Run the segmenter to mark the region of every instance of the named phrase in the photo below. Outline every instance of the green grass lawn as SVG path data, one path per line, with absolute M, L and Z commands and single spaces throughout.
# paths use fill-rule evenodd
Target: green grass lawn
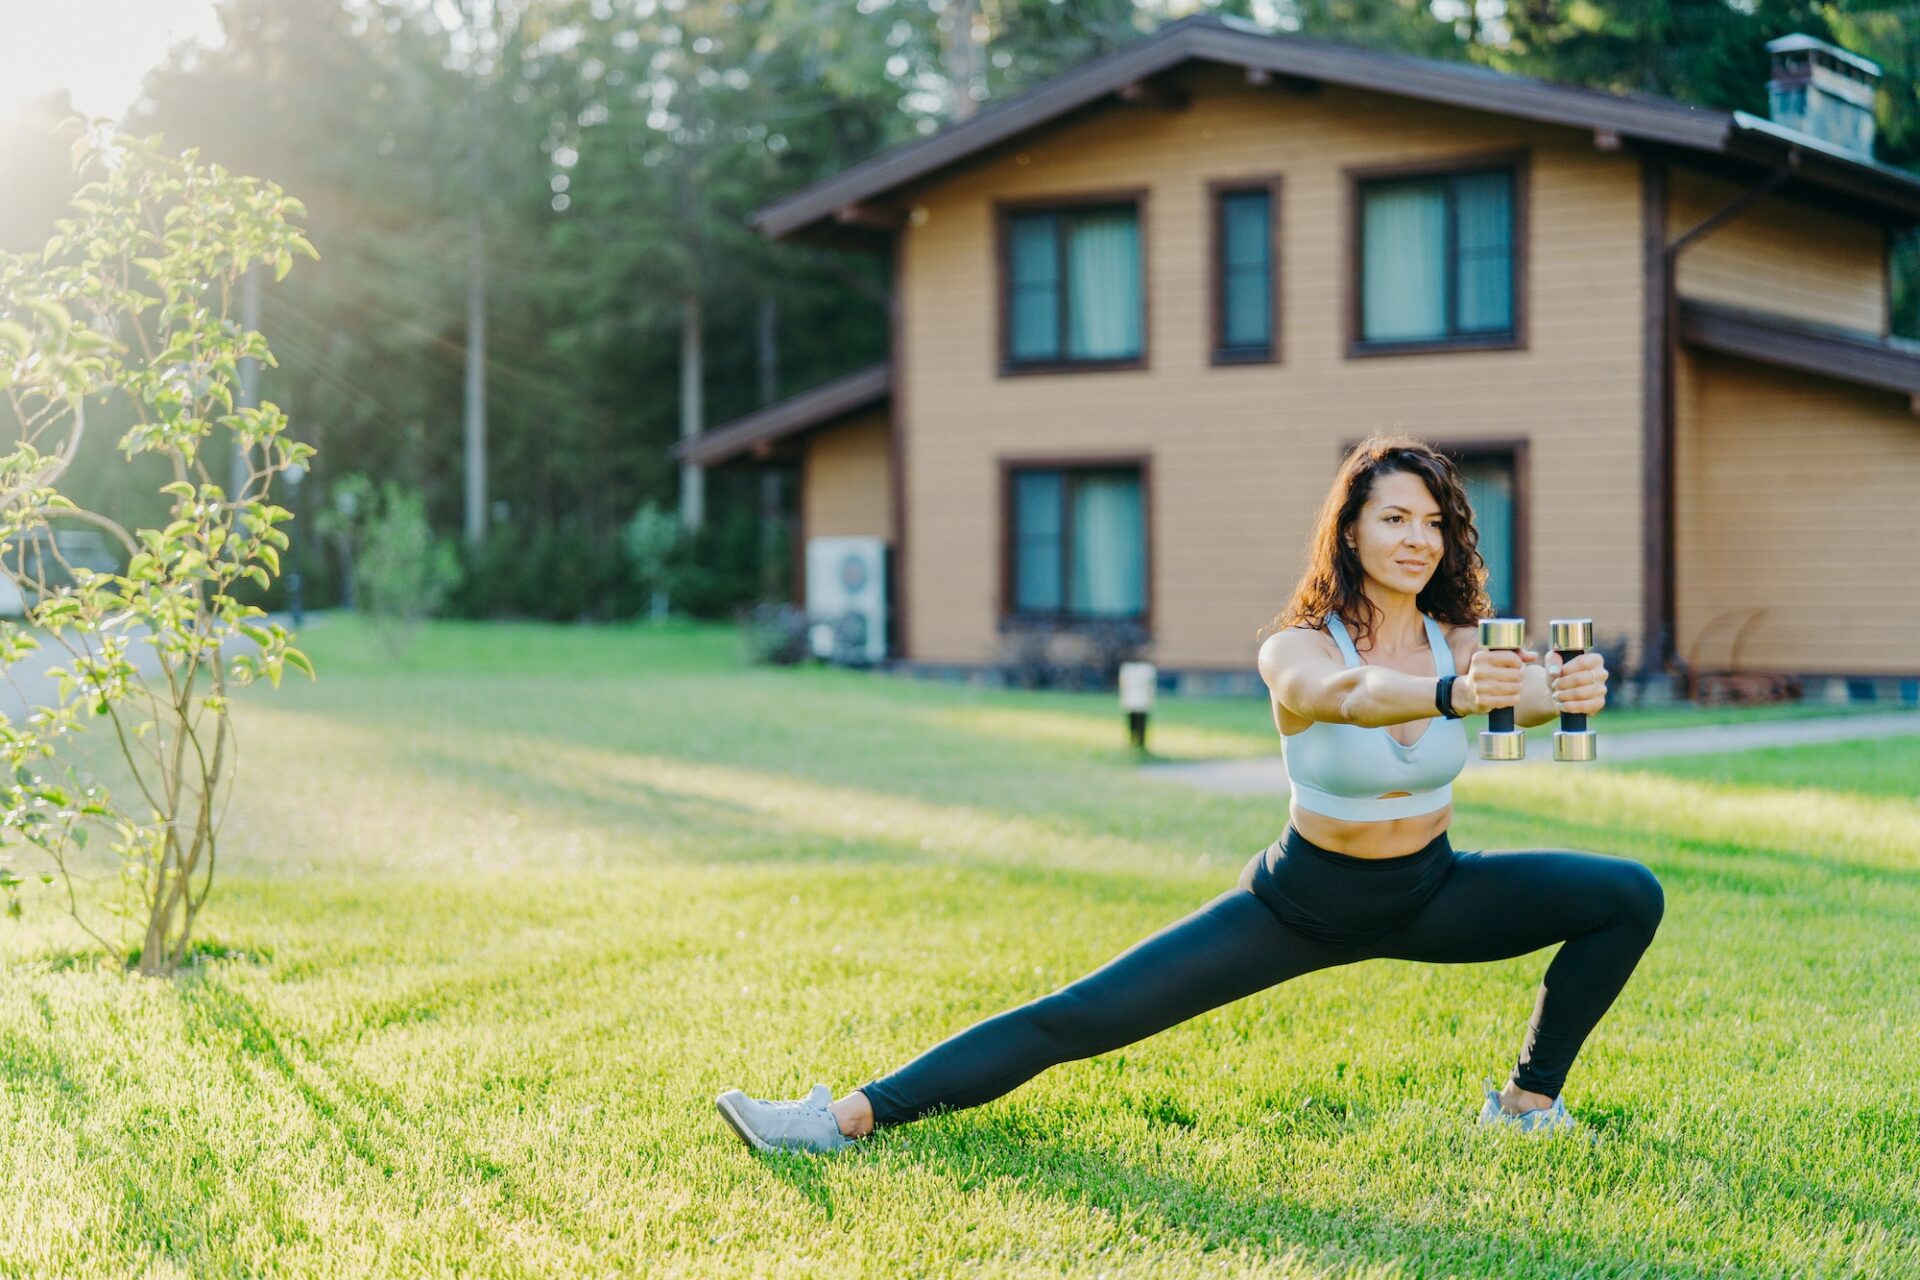
M 1286 825 L 1285 805 L 1140 780 L 1109 697 L 993 692 L 821 670 L 743 670 L 726 630 L 434 625 L 399 665 L 351 618 L 331 617 L 301 637 L 322 677 L 240 695 L 241 768 L 198 973 L 154 983 L 108 971 L 42 894 L 0 932 L 1 1275 L 605 1275 L 1903 1276 L 1920 1274 L 1920 1042 L 1920 802 L 1920 738 L 1579 770 L 1478 770 L 1456 782 L 1458 848 L 1579 848 L 1642 859 L 1663 879 L 1669 907 L 1659 938 L 1578 1062 L 1566 1094 L 1589 1139 L 1546 1143 L 1471 1127 L 1479 1077 L 1509 1067 L 1549 953 L 1471 968 L 1380 962 L 1299 978 L 1113 1054 L 1056 1068 L 993 1104 L 890 1131 L 833 1160 L 751 1157 L 711 1109 L 721 1087 L 792 1097 L 818 1080 L 849 1088 L 981 1017 L 1051 990 L 1214 896 Z M 1156 751 L 1185 759 L 1274 749 L 1259 702 L 1169 701 L 1154 718 Z M 1604 733 L 1658 722 L 1623 710 L 1597 719 Z

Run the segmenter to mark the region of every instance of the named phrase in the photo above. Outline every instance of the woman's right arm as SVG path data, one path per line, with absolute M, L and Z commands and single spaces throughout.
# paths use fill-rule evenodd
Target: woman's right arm
M 1381 666 L 1346 667 L 1328 653 L 1316 632 L 1293 627 L 1269 637 L 1260 650 L 1259 665 L 1275 700 L 1297 715 L 1317 721 L 1379 727 L 1438 716 L 1435 677 L 1412 675 Z M 1467 672 L 1452 685 L 1454 710 L 1464 715 L 1480 714 L 1499 706 L 1513 706 L 1518 700 L 1522 662 L 1517 653 L 1477 649 Z

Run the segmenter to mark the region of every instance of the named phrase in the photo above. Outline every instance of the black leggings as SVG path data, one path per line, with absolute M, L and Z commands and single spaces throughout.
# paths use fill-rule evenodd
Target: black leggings
M 1512 1079 L 1523 1089 L 1556 1098 L 1584 1040 L 1620 992 L 1655 932 L 1665 907 L 1661 885 L 1644 865 L 1625 859 L 1570 851 L 1454 852 L 1444 833 L 1417 853 L 1388 859 L 1357 859 L 1315 846 L 1289 826 L 1284 836 L 1249 862 L 1236 887 L 1052 994 L 981 1021 L 931 1048 L 899 1069 L 862 1087 L 879 1127 L 904 1123 L 936 1111 L 980 1105 L 1015 1088 L 1047 1067 L 1125 1046 L 1209 1010 L 1308 972 L 1374 958 L 1465 964 L 1509 958 L 1565 941 L 1546 971 Z

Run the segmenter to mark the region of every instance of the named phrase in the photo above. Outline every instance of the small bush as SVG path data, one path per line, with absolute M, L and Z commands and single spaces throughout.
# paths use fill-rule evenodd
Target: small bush
M 372 619 L 391 653 L 397 658 L 407 649 L 424 619 L 441 613 L 463 575 L 459 554 L 450 540 L 435 536 L 426 516 L 424 496 L 391 480 L 382 484 L 381 499 L 361 528 L 356 557 L 357 607 Z
M 794 665 L 805 661 L 812 657 L 809 638 L 810 619 L 803 609 L 786 602 L 763 602 L 748 609 L 741 616 L 741 632 L 748 660 L 755 664 Z
M 1052 619 L 1013 619 L 1002 624 L 996 662 L 1007 683 L 1013 687 L 1088 690 L 1114 687 L 1120 664 L 1145 655 L 1151 640 L 1142 623 L 1131 619 L 1056 620 Z

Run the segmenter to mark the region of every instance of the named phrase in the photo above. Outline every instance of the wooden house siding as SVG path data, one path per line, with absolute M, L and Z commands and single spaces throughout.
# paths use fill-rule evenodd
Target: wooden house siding
M 810 433 L 805 439 L 801 506 L 805 536 L 869 536 L 892 540 L 892 518 L 888 452 L 888 412 L 884 406 L 848 418 L 845 422 Z
M 1284 603 L 1343 440 L 1394 428 L 1443 443 L 1527 439 L 1531 580 L 1524 586 L 1540 641 L 1549 616 L 1594 616 L 1602 636 L 1640 635 L 1642 271 L 1638 160 L 1595 149 L 1593 134 L 1334 87 L 1307 94 L 1248 85 L 1240 73 L 1211 68 L 1185 74 L 1186 110 L 1115 106 L 1054 127 L 914 193 L 900 254 L 901 331 L 896 361 L 908 580 L 914 584 L 905 658 L 980 663 L 995 653 L 1002 529 L 997 487 L 1002 459 L 1139 454 L 1151 457 L 1154 659 L 1185 668 L 1250 667 L 1260 629 Z M 1517 150 L 1527 153 L 1524 348 L 1348 358 L 1349 169 Z M 993 213 L 996 201 L 1142 187 L 1148 354 L 1144 369 L 1000 377 Z M 1285 187 L 1277 212 L 1284 335 L 1277 363 L 1219 368 L 1211 364 L 1210 182 L 1279 176 Z
M 1884 231 L 1879 223 L 1820 209 L 1801 201 L 1768 196 L 1710 232 L 1679 255 L 1676 286 L 1680 296 L 1733 305 L 1879 334 L 1887 328 Z M 1739 197 L 1747 186 L 1676 167 L 1669 180 L 1669 235 L 1676 238 Z
M 1676 363 L 1676 576 L 1678 653 L 1700 668 L 1772 672 L 1910 675 L 1920 668 L 1920 562 L 1910 552 L 1915 493 L 1920 493 L 1920 428 L 1904 395 L 1815 377 L 1717 354 L 1682 351 Z M 1758 609 L 1765 609 L 1741 643 L 1738 664 L 1730 663 L 1734 634 Z

